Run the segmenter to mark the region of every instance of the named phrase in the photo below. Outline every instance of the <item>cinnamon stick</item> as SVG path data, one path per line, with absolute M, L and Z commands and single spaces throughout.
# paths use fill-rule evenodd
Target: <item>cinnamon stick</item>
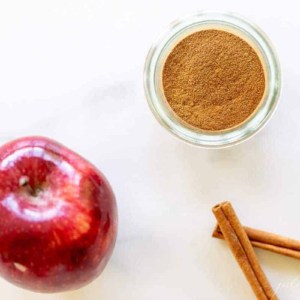
M 250 241 L 253 246 L 258 248 L 274 252 L 283 255 L 295 258 L 300 259 L 300 241 L 285 237 L 275 234 L 259 230 L 244 226 L 244 229 Z M 221 239 L 224 239 L 224 237 L 218 225 L 214 228 L 213 237 Z
M 221 231 L 228 245 L 249 283 L 258 300 L 273 300 L 277 299 L 276 295 L 266 277 L 260 265 L 250 241 L 243 227 L 229 202 L 224 202 L 213 207 L 213 212 L 218 222 Z

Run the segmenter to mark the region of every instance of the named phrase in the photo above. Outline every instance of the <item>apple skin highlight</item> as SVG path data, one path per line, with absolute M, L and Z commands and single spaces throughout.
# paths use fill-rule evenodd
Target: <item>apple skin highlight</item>
M 85 159 L 55 141 L 42 137 L 27 137 L 10 142 L 0 148 L 0 274 L 3 278 L 20 287 L 37 292 L 51 293 L 77 289 L 89 283 L 101 273 L 111 255 L 115 244 L 117 232 L 117 210 L 115 198 L 112 190 L 104 175 Z

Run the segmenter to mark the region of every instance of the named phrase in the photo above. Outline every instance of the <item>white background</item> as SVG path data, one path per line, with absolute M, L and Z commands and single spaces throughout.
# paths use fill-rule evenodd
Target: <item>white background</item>
M 300 21 L 297 0 L 274 1 L 186 0 L 182 1 L 142 0 L 0 0 L 0 143 L 25 135 L 44 135 L 56 139 L 87 158 L 101 169 L 111 182 L 117 197 L 120 217 L 118 242 L 109 264 L 102 275 L 87 287 L 75 292 L 52 295 L 35 294 L 19 289 L 0 279 L 0 299 L 11 300 L 97 300 L 201 300 L 246 300 L 255 298 L 225 243 L 210 237 L 215 222 L 210 208 L 219 201 L 231 200 L 242 222 L 246 225 L 267 230 L 300 239 L 300 155 Z M 278 110 L 265 129 L 251 140 L 233 148 L 221 150 L 203 150 L 182 143 L 159 126 L 149 110 L 144 96 L 142 80 L 145 56 L 152 43 L 167 25 L 176 18 L 202 9 L 223 9 L 240 13 L 259 25 L 271 37 L 280 58 L 284 80 L 283 90 Z M 281 299 L 300 299 L 300 261 L 263 251 L 256 251 L 264 269 Z

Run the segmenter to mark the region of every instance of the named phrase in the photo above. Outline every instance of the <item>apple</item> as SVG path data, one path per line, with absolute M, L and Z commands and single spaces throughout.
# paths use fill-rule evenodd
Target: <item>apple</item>
M 42 137 L 26 137 L 10 142 L 0 148 L 0 274 L 3 278 L 20 287 L 37 292 L 60 292 L 79 288 L 89 283 L 101 273 L 111 255 L 115 243 L 117 231 L 117 209 L 114 195 L 108 182 L 103 175 L 93 165 L 77 154 L 55 141 Z

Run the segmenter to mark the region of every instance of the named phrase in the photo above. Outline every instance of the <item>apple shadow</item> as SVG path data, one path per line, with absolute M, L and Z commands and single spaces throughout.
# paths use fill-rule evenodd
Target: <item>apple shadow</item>
M 59 300 L 81 300 L 85 298 L 86 298 L 86 293 L 82 290 L 84 289 L 79 289 L 77 290 L 76 290 L 65 293 L 60 294 Z

